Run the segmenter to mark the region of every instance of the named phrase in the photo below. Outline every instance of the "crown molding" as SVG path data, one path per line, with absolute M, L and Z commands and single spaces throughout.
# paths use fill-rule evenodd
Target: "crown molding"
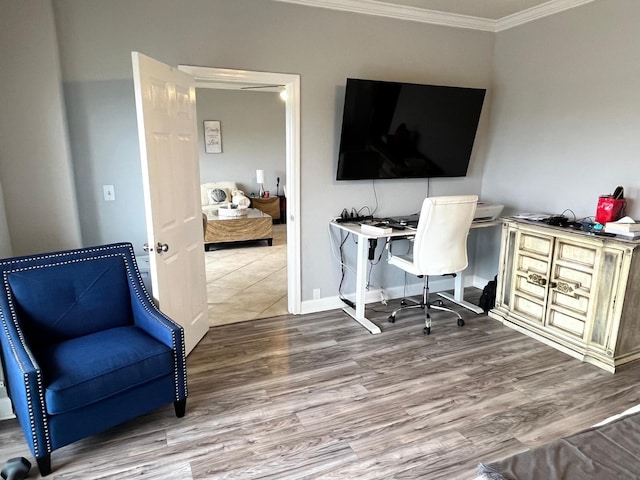
M 496 32 L 502 31 L 523 24 L 548 16 L 586 4 L 595 0 L 551 0 L 545 3 L 502 18 L 497 21 Z
M 401 20 L 493 32 L 498 32 L 576 7 L 595 0 L 551 0 L 545 3 L 496 20 L 419 8 L 387 3 L 383 1 L 369 0 L 274 0 L 279 2 L 296 4 L 348 12 L 379 16 Z
M 440 25 L 452 27 L 464 28 L 494 32 L 496 28 L 496 21 L 477 17 L 442 12 L 369 0 L 274 0 L 281 2 L 324 8 L 335 10 L 386 17 L 401 20 Z

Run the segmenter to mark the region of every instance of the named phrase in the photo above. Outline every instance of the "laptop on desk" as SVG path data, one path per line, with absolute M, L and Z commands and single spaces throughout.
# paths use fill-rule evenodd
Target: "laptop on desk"
M 408 215 L 398 216 L 393 217 L 389 217 L 385 220 L 389 221 L 390 225 L 397 225 L 415 228 L 417 228 L 419 218 L 419 214 L 412 214 Z
M 473 222 L 494 221 L 501 215 L 504 205 L 490 204 L 482 202 L 478 202 Z M 420 213 L 391 217 L 384 219 L 389 222 L 391 227 L 395 224 L 413 228 L 417 228 Z

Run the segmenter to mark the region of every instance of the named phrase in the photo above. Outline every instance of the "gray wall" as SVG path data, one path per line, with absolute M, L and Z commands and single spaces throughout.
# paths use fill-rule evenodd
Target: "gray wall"
M 569 208 L 579 216 L 593 216 L 597 197 L 622 183 L 629 198 L 638 196 L 639 96 L 640 71 L 636 27 L 640 6 L 635 0 L 600 0 L 496 34 L 419 24 L 259 0 L 142 0 L 136 1 L 52 0 L 55 18 L 48 2 L 2 2 L 0 44 L 3 111 L 0 117 L 0 176 L 14 253 L 72 247 L 79 242 L 73 179 L 69 173 L 64 126 L 65 111 L 60 104 L 58 52 L 53 36 L 54 22 L 57 30 L 77 194 L 84 245 L 128 238 L 139 248 L 145 239 L 142 193 L 134 105 L 130 52 L 136 49 L 173 65 L 186 64 L 301 74 L 302 95 L 302 225 L 303 299 L 310 299 L 312 289 L 321 287 L 323 296 L 334 296 L 340 276 L 329 246 L 326 222 L 345 207 L 376 206 L 376 194 L 381 215 L 397 214 L 415 210 L 424 194 L 480 192 L 485 200 L 505 203 L 511 210 L 561 212 Z M 490 88 L 468 178 L 460 179 L 375 182 L 375 192 L 369 182 L 335 182 L 337 145 L 345 77 L 356 77 Z M 497 232 L 479 231 L 476 274 L 485 279 L 495 274 Z M 376 266 L 371 283 L 399 284 L 401 279 Z M 116 202 L 102 201 L 102 184 L 116 185 Z M 640 217 L 637 203 L 630 202 L 629 213 Z
M 275 196 L 277 178 L 280 177 L 280 194 L 285 181 L 285 105 L 278 93 L 261 91 L 233 90 L 222 90 L 206 88 L 196 88 L 199 144 L 200 172 L 202 182 L 235 181 L 248 197 L 252 193 L 258 194 L 259 187 L 256 181 L 256 169 L 263 169 L 265 173 L 265 189 Z M 222 144 L 222 153 L 217 154 L 205 153 L 203 131 L 203 120 L 221 120 Z
M 69 120 L 83 233 L 93 241 L 130 238 L 138 248 L 145 241 L 144 223 L 130 53 L 134 49 L 167 63 L 301 74 L 301 170 L 302 300 L 312 298 L 312 290 L 320 287 L 322 296 L 335 296 L 341 273 L 330 249 L 327 222 L 345 207 L 379 206 L 378 213 L 384 215 L 401 214 L 417 210 L 428 188 L 431 194 L 480 192 L 488 115 L 484 112 L 468 177 L 460 179 L 421 180 L 375 182 L 375 193 L 371 182 L 335 182 L 337 147 L 346 77 L 354 77 L 476 87 L 490 87 L 494 34 L 386 19 L 261 0 L 140 0 L 133 2 L 122 0 L 53 0 Z M 372 285 L 400 285 L 403 277 L 382 263 L 372 273 Z M 109 203 L 102 201 L 102 184 L 115 184 L 117 201 Z M 346 289 L 353 289 L 353 277 L 347 278 Z
M 578 218 L 594 216 L 598 195 L 611 193 L 618 184 L 624 186 L 630 215 L 640 218 L 640 207 L 637 200 L 640 195 L 640 61 L 640 38 L 638 34 L 640 3 L 635 0 L 598 0 L 577 8 L 498 33 L 495 46 L 493 99 L 487 156 L 484 167 L 482 194 L 485 199 L 505 203 L 513 211 L 562 213 L 569 208 Z
M 0 116 L 0 177 L 8 230 L 0 239 L 3 243 L 1 249 L 2 255 L 9 251 L 17 255 L 78 247 L 81 243 L 74 186 L 72 176 L 61 84 L 61 76 L 55 28 L 50 2 L 31 1 L 25 2 L 2 1 L 0 19 L 0 102 L 2 109 Z

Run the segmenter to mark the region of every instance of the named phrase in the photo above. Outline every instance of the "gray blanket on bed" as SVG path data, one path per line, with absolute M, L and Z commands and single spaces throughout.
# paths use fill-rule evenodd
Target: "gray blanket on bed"
M 591 428 L 568 437 L 494 463 L 479 466 L 478 471 L 480 478 L 489 480 L 640 480 L 640 413 L 621 418 L 603 426 Z

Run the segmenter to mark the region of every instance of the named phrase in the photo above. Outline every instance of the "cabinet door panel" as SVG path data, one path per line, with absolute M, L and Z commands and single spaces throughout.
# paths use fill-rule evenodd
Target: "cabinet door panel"
M 535 235 L 527 232 L 522 232 L 520 236 L 520 252 L 529 252 L 543 256 L 550 256 L 552 245 L 552 238 Z
M 589 302 L 589 297 L 578 295 L 567 295 L 556 290 L 551 290 L 549 297 L 549 302 L 551 307 L 558 306 L 569 309 L 584 321 L 588 312 Z
M 543 301 L 545 297 L 546 291 L 546 287 L 536 284 L 530 281 L 528 277 L 523 275 L 519 273 L 516 278 L 515 286 L 516 294 L 520 293 L 524 293 Z
M 578 245 L 561 240 L 558 240 L 556 248 L 556 260 L 564 260 L 591 268 L 594 266 L 597 255 L 597 251 L 594 247 L 586 245 Z
M 548 325 L 558 329 L 582 339 L 585 327 L 585 322 L 556 310 L 549 310 L 549 316 Z
M 546 276 L 548 271 L 549 262 L 547 261 L 538 259 L 523 255 L 518 255 L 518 260 L 517 271 L 524 273 L 534 272 Z
M 528 299 L 517 294 L 514 294 L 514 305 L 513 310 L 518 313 L 531 320 L 537 323 L 542 324 L 544 319 L 544 308 L 543 304 L 532 301 Z
M 566 284 L 561 286 L 560 289 L 567 288 L 574 292 L 574 295 L 581 292 L 584 295 L 588 295 L 591 290 L 592 278 L 593 276 L 591 271 L 583 271 L 577 270 L 574 266 L 555 263 L 554 268 L 554 273 L 552 276 L 553 282 L 557 283 Z M 571 292 L 567 291 L 565 293 L 569 294 Z

